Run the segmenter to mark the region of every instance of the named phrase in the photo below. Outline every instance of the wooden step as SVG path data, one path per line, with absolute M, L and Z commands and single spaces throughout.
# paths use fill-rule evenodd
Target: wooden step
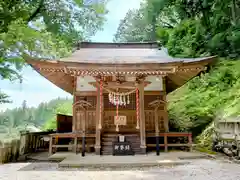
M 116 141 L 118 139 L 112 138 L 102 138 L 102 141 Z
M 118 134 L 103 134 L 101 140 L 101 147 L 102 145 L 101 151 L 102 155 L 112 155 L 113 153 L 113 144 L 117 139 Z M 140 143 L 140 138 L 139 134 L 126 134 L 128 135 L 124 135 L 126 139 L 127 142 L 128 140 L 131 144 L 132 150 L 133 150 L 135 154 L 141 154 Z

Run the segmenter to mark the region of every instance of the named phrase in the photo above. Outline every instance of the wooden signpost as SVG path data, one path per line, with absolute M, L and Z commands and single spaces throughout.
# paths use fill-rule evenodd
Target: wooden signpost
M 117 156 L 128 155 L 134 155 L 134 153 L 132 149 L 131 144 L 130 142 L 126 141 L 126 138 L 122 136 L 119 136 L 118 141 L 113 143 L 113 155 Z

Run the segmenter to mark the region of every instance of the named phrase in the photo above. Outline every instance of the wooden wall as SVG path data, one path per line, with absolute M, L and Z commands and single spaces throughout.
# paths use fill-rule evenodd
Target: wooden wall
M 92 106 L 92 107 L 87 108 L 86 111 L 84 111 L 77 105 L 73 107 L 73 116 L 74 114 L 73 121 L 73 131 L 82 131 L 83 129 L 83 123 L 85 120 L 85 127 L 87 132 L 93 132 L 95 131 L 96 113 L 96 96 L 92 95 L 88 96 L 77 96 L 74 98 L 75 102 L 74 103 L 80 100 L 84 100 L 89 102 Z
M 88 94 L 84 91 L 82 94 L 78 93 L 75 98 L 75 101 L 82 100 L 86 100 L 91 103 L 94 107 L 86 109 L 86 115 L 81 111 L 78 121 L 76 117 L 73 123 L 73 128 L 76 130 L 82 130 L 82 122 L 86 117 L 86 131 L 95 131 L 96 121 L 96 93 L 94 94 L 93 92 Z M 136 129 L 136 95 L 132 94 L 130 97 L 130 104 L 124 107 L 119 106 L 119 115 L 127 116 L 127 126 L 119 126 L 119 132 L 134 132 L 134 131 L 138 132 L 139 130 Z M 149 107 L 148 104 L 153 101 L 157 99 L 165 100 L 165 96 L 163 92 L 157 91 L 159 92 L 155 92 L 146 91 L 144 97 L 145 111 L 146 131 L 155 132 L 155 125 L 154 118 L 155 120 L 154 112 L 153 108 Z M 103 131 L 110 132 L 115 132 L 116 128 L 114 124 L 114 116 L 116 116 L 116 107 L 108 102 L 108 94 L 104 94 L 104 107 L 102 127 L 103 127 Z M 167 113 L 165 104 L 161 104 L 163 105 L 159 109 L 158 113 L 159 125 L 159 130 L 163 132 L 164 130 L 164 118 L 167 122 Z M 79 107 L 75 107 L 75 111 L 72 111 L 75 113 L 75 117 Z
M 71 132 L 72 130 L 72 116 L 65 115 L 59 114 L 57 114 L 57 131 L 58 133 L 62 133 Z

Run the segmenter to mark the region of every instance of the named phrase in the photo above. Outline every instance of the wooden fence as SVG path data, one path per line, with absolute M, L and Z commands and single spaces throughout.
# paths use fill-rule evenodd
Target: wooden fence
M 52 131 L 50 132 L 41 132 L 23 133 L 21 134 L 19 139 L 15 139 L 7 143 L 1 144 L 0 145 L 0 164 L 3 163 L 12 162 L 16 161 L 21 157 L 23 157 L 28 154 L 40 151 L 47 151 L 48 149 L 48 138 L 49 140 L 48 134 L 55 133 Z

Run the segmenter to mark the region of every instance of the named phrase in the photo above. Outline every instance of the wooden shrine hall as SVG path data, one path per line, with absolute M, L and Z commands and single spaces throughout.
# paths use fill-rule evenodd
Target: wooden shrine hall
M 159 153 L 160 148 L 164 146 L 165 152 L 170 147 L 186 146 L 191 148 L 192 141 L 191 132 L 183 133 L 169 132 L 169 126 L 167 109 L 166 104 L 166 95 L 178 88 L 192 78 L 205 71 L 214 61 L 215 57 L 191 58 L 171 58 L 164 49 L 159 49 L 157 42 L 141 43 L 101 43 L 83 42 L 78 44 L 72 56 L 56 60 L 50 60 L 36 59 L 27 61 L 36 71 L 60 88 L 73 95 L 73 116 L 64 119 L 71 123 L 69 132 L 63 130 L 51 135 L 49 149 L 50 155 L 59 148 L 65 147 L 76 152 L 80 152 L 84 155 L 85 151 L 105 155 L 143 154 L 152 149 Z M 61 138 L 73 139 L 66 144 L 59 144 Z M 186 137 L 187 141 L 181 142 L 171 139 L 172 138 Z M 58 116 L 64 118 L 63 114 Z

